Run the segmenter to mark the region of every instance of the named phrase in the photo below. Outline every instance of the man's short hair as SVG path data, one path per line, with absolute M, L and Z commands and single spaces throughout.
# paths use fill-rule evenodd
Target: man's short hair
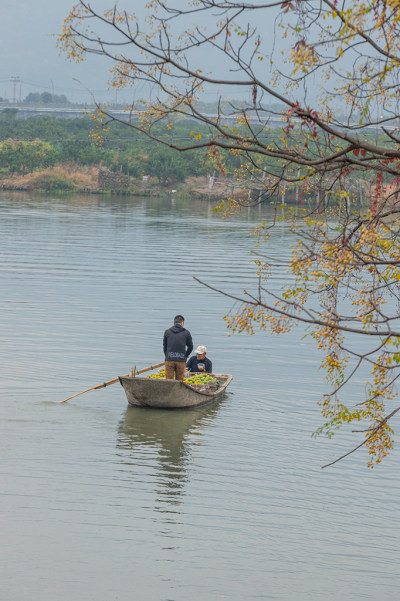
M 176 315 L 174 319 L 174 324 L 180 323 L 179 324 L 184 322 L 184 317 L 181 315 Z

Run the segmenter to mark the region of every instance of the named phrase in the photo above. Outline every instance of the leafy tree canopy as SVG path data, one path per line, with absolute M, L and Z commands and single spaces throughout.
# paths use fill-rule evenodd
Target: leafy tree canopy
M 30 104 L 50 104 L 65 105 L 70 103 L 65 95 L 50 94 L 52 93 L 46 92 L 41 93 L 35 92 L 37 93 L 30 93 L 24 98 L 24 103 Z
M 205 150 L 223 171 L 222 152 L 229 152 L 239 161 L 236 176 L 244 184 L 257 181 L 265 199 L 273 197 L 279 187 L 299 187 L 303 195 L 319 199 L 312 209 L 285 214 L 296 240 L 289 265 L 281 265 L 291 273 L 291 282 L 277 297 L 269 290 L 270 262 L 267 249 L 258 259 L 260 283 L 254 292 L 236 296 L 241 308 L 226 319 L 231 330 L 252 333 L 255 327 L 284 333 L 296 323 L 305 321 L 324 355 L 322 365 L 332 388 L 320 402 L 327 433 L 344 424 L 364 423 L 361 445 L 368 449 L 370 466 L 380 462 L 394 444 L 391 420 L 400 408 L 395 402 L 400 360 L 399 292 L 400 268 L 398 179 L 400 172 L 400 150 L 399 125 L 400 3 L 396 0 L 288 0 L 277 2 L 225 0 L 149 0 L 145 19 L 140 19 L 128 5 L 125 11 L 120 4 L 100 13 L 84 0 L 77 1 L 66 19 L 58 42 L 68 58 L 79 63 L 91 54 L 102 55 L 110 66 L 110 84 L 115 90 L 151 84 L 154 99 L 139 110 L 133 105 L 126 109 L 136 116 L 128 126 L 178 151 Z M 161 138 L 157 126 L 164 121 L 172 130 L 178 119 L 190 117 L 194 125 L 190 141 Z M 365 395 L 356 402 L 346 397 L 346 383 L 364 366 L 369 369 Z M 360 210 L 354 202 L 354 183 L 371 183 L 368 206 Z M 211 116 L 202 106 L 204 92 L 217 97 L 217 112 Z M 98 106 L 98 116 L 103 125 L 117 119 L 104 107 Z M 272 223 L 259 225 L 260 239 L 267 240 Z M 243 102 L 225 100 L 237 96 L 237 89 L 243 90 Z M 363 340 L 363 350 L 352 342 L 356 336 Z M 266 28 L 266 23 L 274 24 L 273 35 Z M 224 209 L 232 207 L 233 201 L 227 198 Z

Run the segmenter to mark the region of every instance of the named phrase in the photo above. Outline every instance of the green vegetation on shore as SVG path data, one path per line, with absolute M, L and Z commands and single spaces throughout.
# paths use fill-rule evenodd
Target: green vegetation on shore
M 80 190 L 99 192 L 105 190 L 98 183 L 99 170 L 104 169 L 128 176 L 130 184 L 121 186 L 110 178 L 106 189 L 127 193 L 143 193 L 142 178 L 147 175 L 146 193 L 155 193 L 167 187 L 176 187 L 196 178 L 203 178 L 203 194 L 208 193 L 206 178 L 214 172 L 226 179 L 226 185 L 219 188 L 219 196 L 233 194 L 229 180 L 236 180 L 245 157 L 220 148 L 215 155 L 208 149 L 188 150 L 181 152 L 153 141 L 145 135 L 124 123 L 112 122 L 102 134 L 103 142 L 101 146 L 93 141 L 96 124 L 90 116 L 78 118 L 61 118 L 46 116 L 19 118 L 17 109 L 7 108 L 0 111 L 0 187 L 4 189 L 37 189 L 51 191 L 63 191 Z M 210 139 L 211 134 L 209 128 L 181 118 L 172 124 L 165 121 L 154 126 L 152 132 L 154 137 L 181 148 L 190 145 L 194 138 Z M 266 166 L 269 173 L 279 170 L 280 164 L 262 153 L 258 159 L 258 167 Z M 258 126 L 262 129 L 256 134 L 270 141 L 279 139 L 279 130 Z M 348 180 L 354 180 L 354 186 L 363 186 L 353 174 L 349 174 Z M 315 141 L 308 144 L 315 146 Z
M 67 172 L 53 171 L 57 167 L 73 163 L 76 170 L 94 167 L 103 168 L 141 180 L 145 176 L 151 178 L 160 188 L 181 183 L 192 177 L 201 177 L 213 172 L 215 166 L 205 151 L 178 152 L 168 147 L 154 143 L 144 135 L 119 123 L 113 123 L 103 135 L 103 144 L 97 145 L 90 136 L 94 126 L 91 118 L 66 119 L 44 116 L 19 119 L 15 109 L 5 109 L 0 114 L 0 186 L 2 181 L 5 188 L 10 178 L 17 179 L 39 171 L 45 172 L 42 178 L 30 178 L 32 188 L 71 190 L 77 185 Z M 166 140 L 174 139 L 180 142 L 192 138 L 194 126 L 193 122 L 183 120 L 174 124 L 173 130 L 160 123 L 158 133 L 164 135 Z M 235 168 L 239 166 L 240 161 L 231 154 L 227 153 L 223 158 L 226 174 L 233 174 Z M 208 132 L 204 129 L 201 133 L 205 137 Z M 196 134 L 201 130 L 196 125 Z

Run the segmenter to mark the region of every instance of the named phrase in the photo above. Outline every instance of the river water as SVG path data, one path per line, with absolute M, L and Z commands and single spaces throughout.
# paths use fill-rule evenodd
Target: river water
M 400 591 L 399 562 L 399 453 L 396 449 L 380 468 L 368 471 L 363 451 L 323 471 L 320 467 L 349 449 L 357 441 L 345 432 L 330 440 L 310 437 L 321 421 L 316 402 L 324 390 L 317 351 L 300 328 L 282 337 L 260 334 L 229 337 L 222 316 L 231 309 L 233 301 L 198 284 L 193 276 L 235 293 L 256 284 L 250 255 L 254 242 L 248 232 L 259 220 L 271 218 L 268 208 L 258 208 L 226 220 L 212 212 L 208 203 L 167 196 L 163 199 L 74 197 L 58 198 L 1 193 L 0 249 L 1 387 L 1 599 L 12 601 L 188 601 L 244 600 L 315 601 L 395 601 Z M 182 313 L 196 345 L 205 344 L 216 371 L 235 375 L 228 394 L 215 404 L 195 410 L 170 412 L 130 408 L 119 384 L 83 395 L 64 404 L 56 402 L 98 383 L 163 360 L 162 335 L 176 313 Z M 291 239 L 284 226 L 274 232 L 271 252 L 281 257 L 288 253 Z M 272 281 L 276 289 L 284 283 L 287 274 L 276 272 Z

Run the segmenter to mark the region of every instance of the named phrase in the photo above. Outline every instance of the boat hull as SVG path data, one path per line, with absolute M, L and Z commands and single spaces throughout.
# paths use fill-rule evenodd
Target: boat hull
M 212 401 L 223 394 L 232 379 L 232 375 L 222 374 L 213 374 L 216 378 L 218 382 L 218 389 L 210 391 L 205 385 L 199 389 L 180 381 L 174 380 L 143 378 L 131 376 L 120 376 L 119 380 L 125 392 L 129 404 L 135 406 L 159 408 L 174 409 L 193 407 L 203 405 Z

